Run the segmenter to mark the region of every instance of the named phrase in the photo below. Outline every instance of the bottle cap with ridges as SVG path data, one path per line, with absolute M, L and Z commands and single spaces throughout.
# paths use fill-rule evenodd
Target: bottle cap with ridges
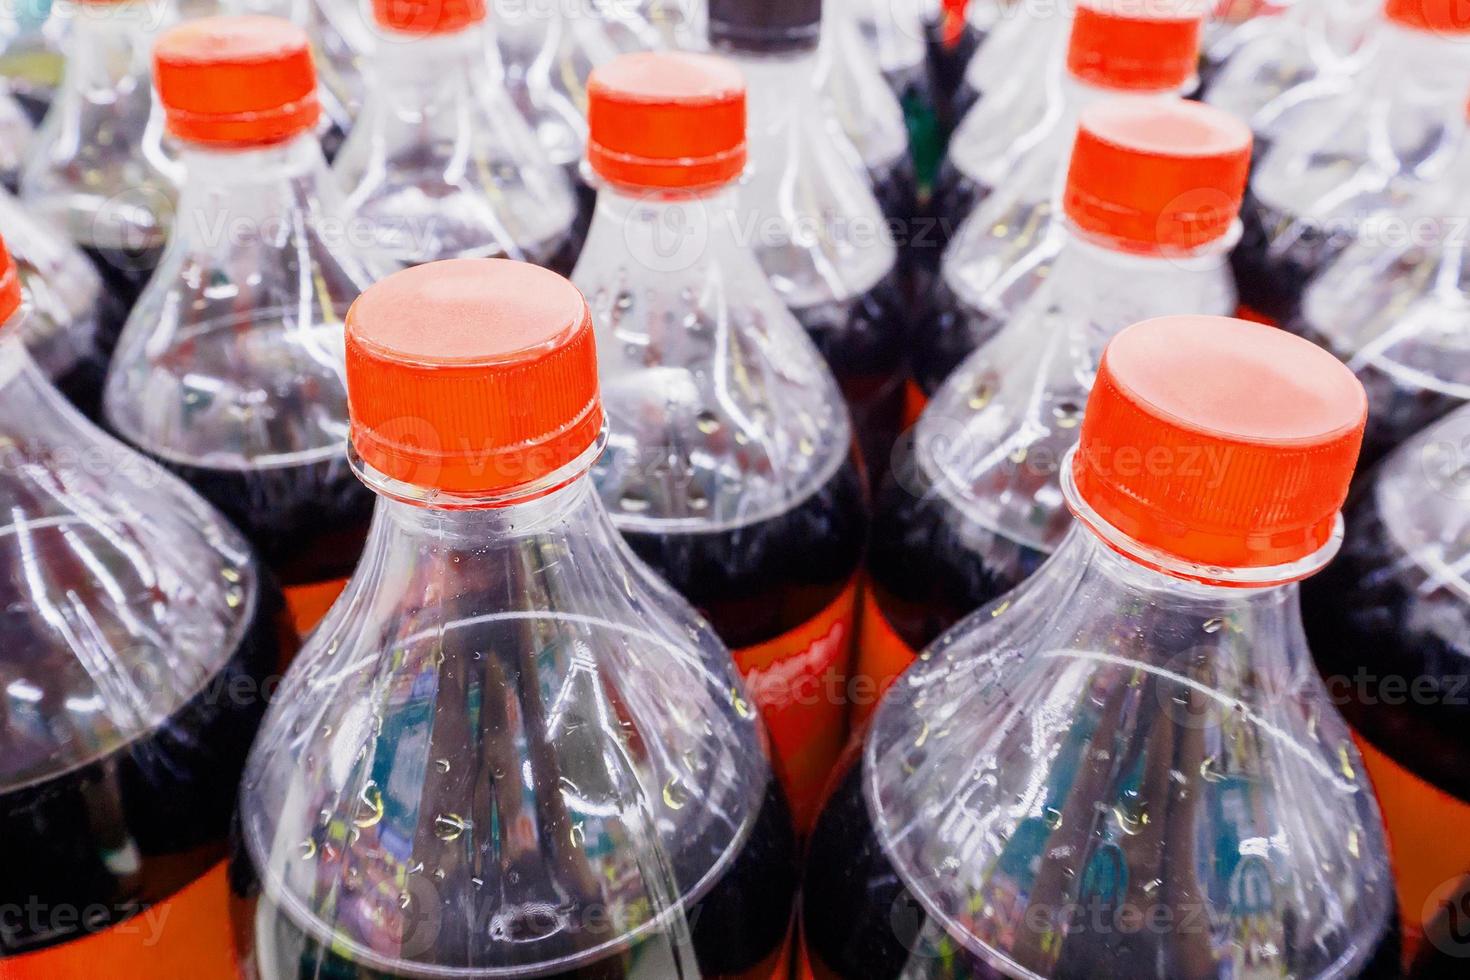
M 821 30 L 822 0 L 708 0 L 708 34 L 711 47 L 717 50 L 751 53 L 777 53 L 813 50 L 818 46 Z

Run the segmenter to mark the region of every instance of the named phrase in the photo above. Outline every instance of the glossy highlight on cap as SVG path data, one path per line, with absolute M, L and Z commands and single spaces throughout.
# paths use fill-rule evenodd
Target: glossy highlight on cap
M 1145 5 L 1137 0 L 1078 0 L 1068 45 L 1067 66 L 1070 75 L 1097 87 L 1137 91 L 1180 90 L 1196 76 L 1203 19 L 1203 5 L 1185 0 L 1159 0 Z
M 1100 518 L 1131 539 L 1187 563 L 1228 568 L 1261 568 L 1288 564 L 1312 556 L 1330 541 L 1356 465 L 1367 415 L 1367 397 L 1359 380 L 1329 352 L 1281 329 L 1222 316 L 1171 316 L 1145 321 L 1123 330 L 1106 349 L 1086 411 L 1072 473 L 1078 493 Z
M 492 496 L 534 484 L 572 462 L 595 443 L 604 419 L 598 395 L 597 365 L 590 311 L 581 293 L 567 279 L 540 267 L 504 259 L 454 259 L 399 271 L 365 290 L 349 310 L 345 331 L 351 443 L 365 463 L 393 480 L 448 494 Z
M 312 128 L 321 116 L 309 39 L 300 27 L 276 17 L 248 15 L 208 17 L 185 22 L 164 33 L 154 46 L 154 76 L 169 131 L 182 140 L 213 145 L 260 145 L 283 141 Z
M 371 0 L 374 19 L 379 26 L 401 33 L 426 36 L 453 33 L 485 21 L 487 16 L 485 0 Z
M 1177 100 L 1115 100 L 1088 107 L 1080 117 L 1063 198 L 1064 211 L 1075 229 L 1114 247 L 1137 252 L 1181 252 L 1195 249 L 1227 235 L 1239 213 L 1249 173 L 1252 141 L 1250 128 L 1228 113 L 1203 103 Z
M 588 83 L 589 121 L 588 160 L 594 172 L 611 183 L 641 188 L 696 188 L 724 185 L 739 177 L 746 163 L 746 94 L 743 76 L 735 64 L 718 57 L 693 53 L 653 52 L 626 54 L 594 70 Z

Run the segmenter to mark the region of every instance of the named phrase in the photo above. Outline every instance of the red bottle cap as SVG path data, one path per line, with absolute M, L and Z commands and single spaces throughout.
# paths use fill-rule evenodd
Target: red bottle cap
M 588 84 L 589 110 L 588 160 L 594 171 L 609 182 L 643 188 L 698 188 L 728 183 L 739 177 L 746 164 L 746 94 L 744 80 L 737 66 L 721 58 L 700 54 L 661 52 L 626 54 L 593 70 Z
M 1289 332 L 1247 321 L 1213 316 L 1174 316 L 1149 320 L 1124 329 L 1106 349 L 1084 417 L 1073 473 L 1079 494 L 1101 519 L 1136 541 L 1187 562 L 1229 568 L 1269 567 L 1303 560 L 1327 544 L 1347 492 L 1362 441 L 1367 409 L 1366 393 L 1354 374 L 1327 351 Z
M 1125 90 L 1178 90 L 1194 78 L 1197 70 L 1203 5 L 1189 0 L 1155 0 L 1151 3 L 1140 3 L 1135 0 L 1078 0 L 1067 53 L 1067 70 L 1075 77 L 1096 87 Z
M 346 322 L 346 359 L 352 443 L 364 461 L 378 471 L 404 483 L 455 494 L 488 496 L 534 482 L 570 463 L 594 443 L 603 423 L 591 316 L 583 296 L 569 281 L 543 268 L 511 260 L 459 259 L 432 263 L 397 272 L 365 290 L 350 308 Z
M 17 265 L 4 241 L 0 238 L 0 326 L 11 320 L 22 303 L 22 290 Z
M 381 26 L 398 32 L 419 35 L 429 35 L 453 33 L 486 21 L 486 6 L 484 0 L 373 0 L 372 7 L 375 20 Z
M 282 142 L 312 128 L 321 115 L 308 36 L 301 28 L 286 20 L 264 16 L 221 16 L 188 21 L 165 32 L 154 47 L 154 78 L 165 112 L 169 131 L 184 141 L 234 147 Z
M 1240 209 L 1249 170 L 1252 136 L 1249 128 L 1232 115 L 1205 104 L 1180 99 L 1164 101 L 1120 99 L 1089 107 L 1081 114 L 1062 203 L 1066 214 L 1076 228 L 1113 246 L 1130 251 L 1187 251 L 1218 239 L 1229 231 Z
M 1436 33 L 1457 35 L 1470 33 L 1470 5 L 1460 0 L 1387 0 L 1384 9 L 1384 16 L 1398 25 L 1412 29 Z

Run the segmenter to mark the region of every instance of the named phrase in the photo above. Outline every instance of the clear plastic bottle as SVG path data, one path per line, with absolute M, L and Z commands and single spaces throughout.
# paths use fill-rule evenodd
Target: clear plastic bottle
M 712 0 L 709 9 L 711 47 L 737 61 L 748 83 L 750 162 L 741 190 L 740 235 L 751 244 L 772 285 L 816 343 L 831 368 L 850 407 L 866 465 L 873 475 L 884 471 L 902 419 L 909 306 L 897 249 L 873 186 L 864 176 L 855 151 L 822 96 L 824 63 L 818 53 L 821 19 L 821 0 L 796 0 L 775 4 L 761 0 Z
M 173 0 L 87 0 L 73 6 L 68 25 L 64 74 L 21 175 L 20 196 L 28 210 L 61 226 L 95 263 L 110 292 L 130 306 L 155 268 L 169 231 L 178 184 L 183 174 L 165 137 L 162 113 L 152 88 L 150 56 L 156 34 L 174 19 Z
M 0 245 L 0 506 L 5 516 L 0 533 L 0 678 L 0 832 L 8 847 L 0 887 L 7 920 L 0 934 L 0 975 L 16 980 L 104 975 L 220 977 L 232 969 L 223 859 L 238 781 L 279 663 L 295 644 L 282 622 L 280 596 L 240 535 L 182 483 L 103 433 L 71 408 L 45 379 L 24 348 L 26 310 L 18 270 Z
M 997 0 L 912 0 L 921 6 L 925 28 L 928 73 L 935 95 L 941 132 L 947 136 L 964 114 L 970 99 L 963 94 L 966 72 L 980 49 L 986 46 L 992 34 L 1003 22 L 1008 13 L 1007 5 Z M 1022 11 L 1029 9 L 1024 5 L 1016 5 Z
M 39 125 L 51 102 L 62 74 L 64 59 L 61 48 L 62 18 L 53 15 L 52 0 L 17 0 L 0 13 L 0 85 L 21 105 L 33 124 Z
M 907 402 L 909 422 L 955 367 L 1017 309 L 1046 277 L 1062 241 L 1059 204 L 1078 115 L 1086 107 L 1111 98 L 1170 103 L 1191 84 L 1196 66 L 1199 16 L 1183 16 L 1188 4 L 1168 1 L 1148 7 L 1153 15 L 1179 12 L 1180 16 L 1119 16 L 1114 9 L 1134 11 L 1140 8 L 1119 0 L 1104 4 L 1085 1 L 1077 7 L 1069 39 L 1051 69 L 1028 68 L 1044 80 L 991 93 L 966 119 L 951 145 L 947 176 L 935 192 L 940 223 L 935 230 L 940 242 L 954 236 L 943 253 L 937 282 L 916 319 L 910 354 L 913 382 Z
M 1470 409 L 1462 408 L 1403 445 L 1365 479 L 1349 503 L 1345 544 L 1336 562 L 1304 589 L 1304 616 L 1311 645 L 1330 692 L 1351 724 L 1375 786 L 1394 845 L 1393 857 L 1407 945 L 1422 941 L 1446 880 L 1470 865 L 1470 780 L 1464 767 L 1470 706 L 1470 500 L 1466 446 L 1470 444 Z M 1464 942 L 1463 921 L 1455 931 Z
M 21 170 L 30 153 L 35 134 L 35 129 L 22 104 L 0 85 L 0 187 L 12 193 L 18 190 Z
M 1470 139 L 1461 139 L 1453 162 L 1434 180 L 1421 184 L 1401 208 L 1365 218 L 1356 239 L 1324 268 L 1306 289 L 1291 329 L 1335 353 L 1355 371 L 1369 393 L 1370 411 L 1363 456 L 1365 465 L 1377 461 L 1395 446 L 1440 417 L 1470 401 L 1470 244 L 1464 221 L 1470 199 L 1463 177 L 1470 165 Z
M 94 422 L 100 418 L 103 382 L 108 360 L 128 311 L 119 298 L 106 291 L 102 279 L 86 256 L 53 225 L 32 215 L 19 201 L 0 189 L 0 224 L 30 307 L 21 329 L 27 348 L 42 373 L 58 387 L 68 400 Z
M 1059 545 L 1072 523 L 1061 490 L 1060 462 L 1077 440 L 1081 415 L 1104 346 L 1117 331 L 1144 318 L 1184 313 L 1231 314 L 1237 303 L 1227 255 L 1239 234 L 1238 212 L 1249 166 L 1251 141 L 1248 129 L 1231 115 L 1196 103 L 1120 100 L 1091 107 L 1083 112 L 1065 188 L 1056 259 L 1041 284 L 947 380 L 896 451 L 893 469 L 877 494 L 857 671 L 865 697 L 858 714 L 944 629 L 1027 579 Z
M 805 953 L 823 978 L 1087 978 L 1394 977 L 1400 975 L 1387 842 L 1364 765 L 1315 668 L 1302 630 L 1297 581 L 1323 567 L 1341 543 L 1340 507 L 1348 490 L 1366 406 L 1361 386 L 1339 362 L 1302 338 L 1247 321 L 1191 316 L 1154 319 L 1123 330 L 1108 347 L 1087 407 L 1079 446 L 1063 463 L 1063 491 L 1078 520 L 1053 558 L 1029 582 L 946 633 L 892 689 L 822 812 L 807 853 L 801 912 Z
M 1256 135 L 1258 157 L 1273 142 L 1278 124 L 1296 100 L 1319 98 L 1321 93 L 1351 84 L 1348 77 L 1358 66 L 1367 27 L 1381 7 L 1381 0 L 1293 0 L 1284 6 L 1268 6 L 1228 32 L 1205 43 L 1202 55 L 1202 80 L 1205 100 L 1249 122 Z
M 158 83 L 171 131 L 183 145 L 187 177 L 174 232 L 156 273 L 128 320 L 108 375 L 104 409 L 112 431 L 179 473 L 246 533 L 285 586 L 303 632 L 324 610 L 356 563 L 371 515 L 372 497 L 352 475 L 345 453 L 347 414 L 341 323 L 354 297 L 389 267 L 359 243 L 372 236 L 349 221 L 313 130 L 319 117 L 307 35 L 301 28 L 273 17 L 241 16 L 190 20 L 161 38 L 155 52 Z
M 795 877 L 795 833 L 763 749 L 763 732 L 726 650 L 702 618 L 628 551 L 600 501 L 589 474 L 603 443 L 593 332 L 587 305 L 575 288 L 546 269 L 505 260 L 460 259 L 407 269 L 373 287 L 354 305 L 347 329 L 354 466 L 380 498 L 364 563 L 287 675 L 251 756 L 242 788 L 237 874 L 239 934 L 248 938 L 243 972 L 254 977 L 529 977 L 584 980 L 785 976 Z
M 1386 0 L 1382 19 L 1372 27 L 1374 41 L 1362 64 L 1346 85 L 1308 86 L 1308 93 L 1288 92 L 1280 98 L 1291 106 L 1270 122 L 1272 145 L 1257 163 L 1243 215 L 1245 233 L 1233 259 L 1243 305 L 1258 319 L 1285 324 L 1296 314 L 1306 283 L 1356 237 L 1364 217 L 1401 208 L 1418 183 L 1438 175 L 1452 162 L 1463 125 L 1465 94 L 1470 88 L 1470 15 L 1453 0 Z
M 861 38 L 899 102 L 907 128 L 910 153 L 913 159 L 916 187 L 925 189 L 930 186 L 942 155 L 944 134 L 941 128 L 940 104 L 928 66 L 925 27 L 925 0 L 847 0 L 832 6 L 852 19 Z
M 1117 95 L 1170 98 L 1194 87 L 1201 18 L 1190 0 L 1165 0 L 1144 5 L 1145 14 L 1133 0 L 1079 0 L 1074 13 L 1054 12 L 1039 25 L 1020 19 L 1034 30 L 1034 63 L 1018 62 L 1006 85 L 990 88 L 985 99 L 964 117 L 952 140 L 934 195 L 934 209 L 941 222 L 936 231 L 939 248 L 928 250 L 935 261 L 965 221 L 1001 187 L 1032 186 L 1028 199 L 1049 199 L 1057 190 L 1078 111 L 1087 104 Z M 1054 43 L 1052 31 L 1064 24 L 1060 44 Z
M 839 124 L 857 150 L 885 216 L 895 222 L 910 222 L 918 212 L 918 185 L 904 108 L 893 93 L 859 30 L 854 11 L 839 3 L 831 5 L 822 23 L 821 55 L 827 63 L 822 70 L 826 93 Z
M 376 0 L 371 9 L 381 35 L 372 63 L 372 81 L 362 112 L 333 167 L 354 217 L 373 232 L 380 250 L 406 265 L 456 257 L 507 257 L 528 260 L 568 274 L 581 245 L 576 236 L 577 202 L 565 172 L 551 162 L 504 89 L 498 53 L 483 31 L 486 15 L 484 0 Z
M 736 67 L 711 55 L 628 54 L 594 71 L 591 82 L 589 162 L 603 185 L 586 252 L 573 277 L 589 299 L 597 328 L 609 444 L 593 473 L 605 505 L 632 548 L 704 614 L 731 650 L 765 716 L 798 826 L 808 824 L 846 735 L 846 678 L 854 633 L 857 584 L 867 525 L 866 494 L 847 411 L 823 359 L 768 282 L 749 245 L 738 238 L 738 178 L 745 164 L 745 86 Z
M 982 98 L 996 97 L 1008 103 L 1021 91 L 1033 87 L 1055 70 L 1052 66 L 1063 55 L 1070 32 L 1076 0 L 1055 0 L 1049 3 L 1039 1 L 1034 3 L 1018 3 L 999 14 L 965 65 L 952 101 L 955 130 Z

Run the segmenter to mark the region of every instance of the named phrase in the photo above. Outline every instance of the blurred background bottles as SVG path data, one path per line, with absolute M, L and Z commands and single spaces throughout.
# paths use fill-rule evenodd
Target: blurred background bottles
M 819 819 L 806 860 L 800 912 L 808 975 L 821 978 L 1399 976 L 1395 905 L 1383 829 L 1363 763 L 1315 670 L 1302 632 L 1296 582 L 1324 566 L 1340 543 L 1339 507 L 1347 494 L 1367 402 L 1351 372 L 1322 350 L 1285 332 L 1222 317 L 1187 316 L 1148 320 L 1120 332 L 1104 354 L 1075 451 L 1063 462 L 1065 499 L 1079 518 L 1052 559 L 1018 589 L 955 626 L 892 688 Z
M 733 653 L 770 728 L 781 773 L 800 827 L 808 824 L 845 737 L 848 672 L 867 519 L 866 493 L 848 414 L 832 375 L 808 336 L 769 284 L 750 246 L 739 237 L 738 179 L 746 164 L 745 86 L 734 64 L 704 54 L 628 54 L 592 72 L 589 163 L 603 185 L 587 248 L 573 278 L 589 298 L 596 326 L 610 438 L 593 475 L 614 523 L 639 555 L 703 612 Z
M 187 180 L 167 252 L 129 320 L 111 367 L 105 397 L 107 423 L 125 439 L 180 474 L 244 531 L 285 586 L 303 631 L 315 623 L 356 563 L 371 513 L 371 496 L 351 474 L 345 454 L 347 420 L 341 325 L 349 304 L 390 266 L 357 242 L 364 236 L 350 221 L 314 133 L 319 111 L 307 37 L 303 29 L 273 17 L 242 16 L 191 20 L 164 35 L 155 52 L 159 88 L 173 136 L 183 145 Z
M 223 859 L 237 782 L 279 664 L 295 646 L 282 620 L 280 595 L 239 534 L 185 485 L 95 428 L 61 398 L 25 350 L 31 299 L 14 262 L 0 245 L 0 503 L 6 518 L 0 536 L 0 830 L 7 847 L 0 899 L 12 911 L 0 936 L 0 975 L 19 978 L 87 975 L 228 977 L 232 969 Z
M 380 498 L 364 563 L 289 672 L 251 757 L 241 797 L 236 909 L 247 977 L 405 977 L 460 972 L 563 978 L 775 977 L 785 974 L 795 878 L 794 838 L 784 800 L 766 760 L 762 728 L 725 647 L 695 611 L 631 555 L 589 479 L 604 440 L 592 322 L 585 300 L 567 281 L 534 266 L 495 260 L 452 260 L 401 271 L 368 290 L 351 310 L 347 331 L 354 465 Z
M 371 9 L 380 37 L 371 62 L 372 74 L 364 106 L 333 168 L 354 218 L 373 232 L 380 250 L 405 265 L 456 257 L 507 257 L 526 260 L 569 273 L 579 248 L 576 199 L 566 173 L 551 162 L 504 89 L 499 54 L 483 29 L 487 12 L 483 0 L 413 2 L 409 0 L 378 0 Z

